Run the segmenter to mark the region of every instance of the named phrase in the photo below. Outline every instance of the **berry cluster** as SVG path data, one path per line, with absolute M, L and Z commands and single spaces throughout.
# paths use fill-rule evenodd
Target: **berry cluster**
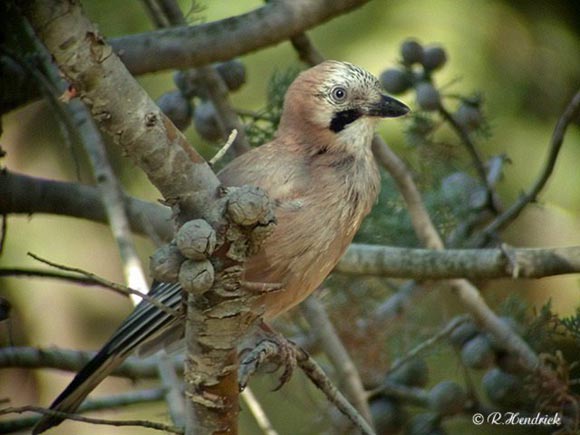
M 411 89 L 415 89 L 417 106 L 423 111 L 430 112 L 441 110 L 442 106 L 442 96 L 440 90 L 434 85 L 434 73 L 440 70 L 446 65 L 448 58 L 446 50 L 439 45 L 430 45 L 424 46 L 414 39 L 408 39 L 400 45 L 400 66 L 384 70 L 379 78 L 381 83 L 387 92 L 397 95 L 406 92 Z M 474 131 L 482 126 L 483 118 L 481 107 L 481 97 L 458 97 L 461 101 L 453 116 L 456 122 L 468 131 Z
M 201 137 L 209 142 L 217 142 L 225 138 L 222 130 L 216 109 L 207 94 L 206 87 L 199 79 L 196 73 L 192 71 L 180 71 L 175 74 L 174 79 L 177 89 L 164 94 L 157 100 L 157 104 L 179 129 L 183 131 L 189 127 L 193 116 L 195 129 Z M 214 65 L 215 70 L 223 81 L 229 92 L 237 91 L 246 81 L 246 67 L 240 60 L 234 59 Z M 200 99 L 196 106 L 193 102 L 194 98 Z

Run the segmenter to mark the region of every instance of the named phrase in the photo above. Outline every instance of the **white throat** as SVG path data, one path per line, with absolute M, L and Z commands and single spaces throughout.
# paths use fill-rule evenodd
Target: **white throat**
M 344 147 L 344 149 L 354 154 L 365 153 L 367 152 L 373 137 L 377 120 L 374 118 L 362 117 L 349 124 L 341 131 L 337 133 L 337 142 Z

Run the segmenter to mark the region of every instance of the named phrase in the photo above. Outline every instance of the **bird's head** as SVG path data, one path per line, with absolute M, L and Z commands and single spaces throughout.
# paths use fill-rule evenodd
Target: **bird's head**
M 397 117 L 407 114 L 410 109 L 403 103 L 385 94 L 379 81 L 371 74 L 362 68 L 346 62 L 326 61 L 301 73 L 290 86 L 286 95 L 279 131 L 293 132 L 302 136 L 310 142 L 331 142 L 351 148 L 357 148 L 370 142 L 378 118 Z

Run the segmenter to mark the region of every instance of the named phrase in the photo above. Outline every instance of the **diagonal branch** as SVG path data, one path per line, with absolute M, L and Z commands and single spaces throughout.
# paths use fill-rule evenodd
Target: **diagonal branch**
M 201 216 L 208 200 L 214 197 L 219 181 L 209 166 L 203 159 L 187 142 L 184 136 L 159 109 L 135 80 L 89 20 L 84 15 L 79 4 L 56 0 L 30 2 L 25 12 L 37 34 L 53 56 L 61 71 L 90 110 L 100 129 L 110 135 L 123 150 L 146 174 L 150 180 L 161 192 L 165 199 L 180 207 L 176 210 L 181 222 L 195 216 Z
M 538 177 L 528 192 L 522 195 L 512 206 L 499 216 L 477 235 L 471 246 L 480 246 L 484 243 L 498 231 L 504 228 L 517 218 L 526 205 L 536 200 L 538 195 L 544 187 L 553 171 L 568 127 L 580 113 L 580 91 L 578 91 L 571 100 L 563 113 L 560 117 L 554 130 L 551 141 L 550 149 L 544 165 Z

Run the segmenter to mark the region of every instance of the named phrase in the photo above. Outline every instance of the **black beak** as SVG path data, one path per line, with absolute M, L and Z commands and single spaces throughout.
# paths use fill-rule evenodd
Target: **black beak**
M 370 107 L 368 112 L 368 116 L 385 117 L 393 118 L 398 117 L 405 115 L 410 111 L 409 107 L 400 101 L 392 97 L 382 94 L 379 102 Z

